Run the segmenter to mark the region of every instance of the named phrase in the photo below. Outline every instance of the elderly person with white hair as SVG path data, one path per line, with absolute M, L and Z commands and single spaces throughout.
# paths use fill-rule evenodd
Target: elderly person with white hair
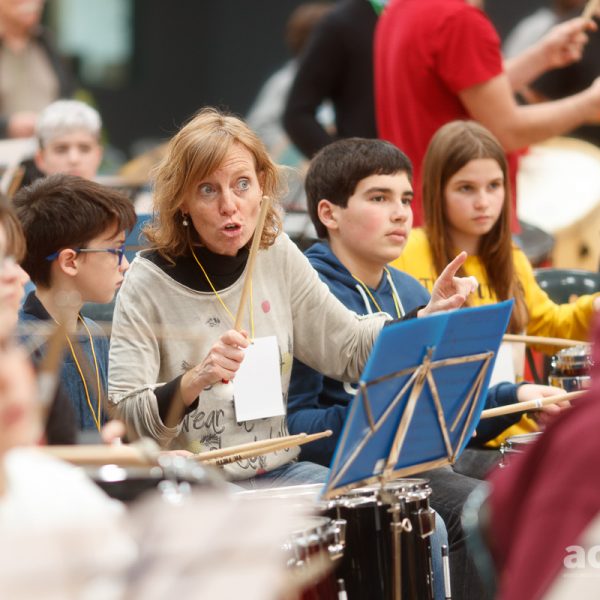
M 39 146 L 35 159 L 36 166 L 44 175 L 63 174 L 74 175 L 89 179 L 95 178 L 103 156 L 103 149 L 99 139 L 102 125 L 99 112 L 85 103 L 75 100 L 59 100 L 47 106 L 39 115 L 35 131 Z

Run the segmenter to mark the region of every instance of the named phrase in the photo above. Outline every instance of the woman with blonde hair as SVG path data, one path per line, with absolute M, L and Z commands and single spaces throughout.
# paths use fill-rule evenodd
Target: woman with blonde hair
M 475 276 L 479 283 L 478 292 L 471 295 L 466 304 L 476 306 L 513 298 L 515 302 L 509 325 L 509 332 L 574 339 L 587 339 L 591 318 L 598 301 L 596 296 L 584 295 L 571 304 L 555 304 L 536 282 L 532 268 L 523 251 L 513 242 L 510 231 L 511 207 L 507 160 L 500 143 L 487 129 L 473 121 L 454 121 L 440 128 L 430 142 L 423 164 L 423 201 L 425 224 L 422 229 L 414 229 L 401 256 L 391 264 L 412 275 L 429 289 L 445 262 L 463 250 L 469 255 L 459 273 Z M 502 435 L 509 435 L 534 430 L 536 425 L 525 416 L 521 421 Z
M 286 400 L 293 356 L 335 378 L 356 381 L 379 331 L 390 317 L 380 313 L 364 320 L 347 310 L 334 298 L 296 246 L 282 232 L 277 200 L 280 190 L 279 172 L 259 138 L 239 119 L 210 108 L 201 110 L 169 143 L 167 154 L 156 174 L 154 223 L 146 231 L 152 247 L 135 258 L 117 299 L 109 362 L 109 394 L 111 402 L 136 435 L 148 435 L 165 447 L 198 452 L 287 435 L 286 415 L 266 412 L 250 420 L 237 418 L 232 381 L 241 364 L 251 340 L 273 335 L 277 345 L 276 371 L 280 372 L 284 405 Z M 239 461 L 225 467 L 231 479 L 246 480 L 258 477 L 272 485 L 325 481 L 327 470 L 317 465 L 296 462 L 297 448 Z M 251 278 L 251 289 L 241 332 L 232 328 L 247 269 L 249 243 L 253 239 L 263 195 L 272 199 Z M 460 305 L 471 288 L 471 282 L 452 277 L 460 261 L 454 263 L 436 287 L 425 313 Z

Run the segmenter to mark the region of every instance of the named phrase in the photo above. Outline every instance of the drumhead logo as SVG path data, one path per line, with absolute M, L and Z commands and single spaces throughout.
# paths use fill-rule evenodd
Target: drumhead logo
M 600 569 L 600 545 L 594 545 L 587 549 L 578 545 L 572 545 L 565 548 L 567 553 L 563 561 L 564 567 L 567 569 L 582 569 L 589 567 L 596 569 Z

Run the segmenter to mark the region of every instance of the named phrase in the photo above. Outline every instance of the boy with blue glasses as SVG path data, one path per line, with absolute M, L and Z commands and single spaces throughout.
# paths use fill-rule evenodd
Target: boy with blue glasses
M 122 282 L 129 264 L 124 254 L 125 235 L 135 224 L 135 214 L 130 200 L 118 192 L 82 178 L 68 175 L 53 175 L 35 182 L 30 186 L 19 191 L 13 200 L 27 241 L 27 251 L 22 265 L 37 288 L 27 296 L 19 316 L 32 343 L 37 346 L 36 337 L 48 334 L 45 325 L 63 321 L 68 332 L 66 357 L 61 372 L 61 380 L 73 405 L 79 430 L 99 430 L 108 419 L 104 408 L 108 369 L 108 340 L 94 321 L 81 316 L 80 311 L 85 302 L 110 303 Z M 37 335 L 35 325 L 41 326 Z

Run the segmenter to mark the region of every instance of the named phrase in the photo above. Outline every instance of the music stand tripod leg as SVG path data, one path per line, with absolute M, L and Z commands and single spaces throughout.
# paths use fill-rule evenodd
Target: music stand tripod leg
M 392 516 L 392 521 L 390 525 L 392 537 L 393 567 L 393 600 L 402 600 L 402 535 L 404 532 L 408 533 L 412 531 L 412 524 L 408 518 L 401 519 L 402 513 L 402 509 L 401 505 L 397 503 L 393 503 L 389 510 Z

